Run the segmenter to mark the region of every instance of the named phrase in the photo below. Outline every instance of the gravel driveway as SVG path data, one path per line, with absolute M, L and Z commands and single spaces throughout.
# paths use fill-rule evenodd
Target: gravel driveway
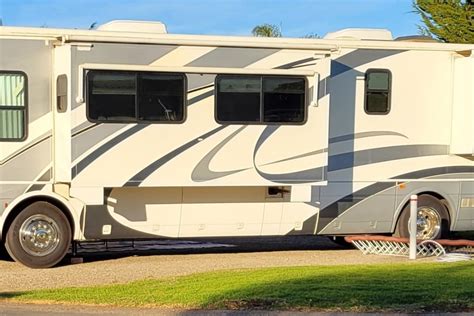
M 293 238 L 237 239 L 194 241 L 185 242 L 181 241 L 139 242 L 135 242 L 135 248 L 131 248 L 129 244 L 109 244 L 107 248 L 102 244 L 88 244 L 79 249 L 79 254 L 85 262 L 80 264 L 65 264 L 56 268 L 41 270 L 30 269 L 14 262 L 1 260 L 0 267 L 2 274 L 0 281 L 0 292 L 9 292 L 48 288 L 69 287 L 122 283 L 149 278 L 160 278 L 184 275 L 201 272 L 230 269 L 240 269 L 262 267 L 349 264 L 366 264 L 407 262 L 407 258 L 367 255 L 361 254 L 358 250 L 344 249 L 323 237 L 293 237 Z

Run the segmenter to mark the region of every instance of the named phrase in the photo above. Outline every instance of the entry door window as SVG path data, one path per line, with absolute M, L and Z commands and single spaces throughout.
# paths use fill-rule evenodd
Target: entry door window
M 26 138 L 27 100 L 27 78 L 25 74 L 20 72 L 0 72 L 0 141 L 21 141 Z

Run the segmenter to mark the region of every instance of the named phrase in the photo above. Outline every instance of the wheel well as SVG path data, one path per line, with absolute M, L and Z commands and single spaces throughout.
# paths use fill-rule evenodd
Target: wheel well
M 47 202 L 55 206 L 62 211 L 68 220 L 69 224 L 71 228 L 72 236 L 74 236 L 74 227 L 73 222 L 74 224 L 73 218 L 68 208 L 65 204 L 58 200 L 52 197 L 46 196 L 35 196 L 26 199 L 17 204 L 11 211 L 8 215 L 4 223 L 2 233 L 1 240 L 5 240 L 5 237 L 8 229 L 15 218 L 20 212 L 28 206 L 36 202 Z
M 447 201 L 443 196 L 438 193 L 431 191 L 424 191 L 416 194 L 417 196 L 424 195 L 428 195 L 433 197 L 439 200 L 446 208 L 448 214 L 449 220 L 450 223 L 452 218 L 451 213 L 451 209 Z M 401 216 L 403 210 L 409 205 L 410 201 L 409 199 L 403 206 L 400 210 L 397 216 L 397 222 L 396 220 L 395 228 L 397 226 Z

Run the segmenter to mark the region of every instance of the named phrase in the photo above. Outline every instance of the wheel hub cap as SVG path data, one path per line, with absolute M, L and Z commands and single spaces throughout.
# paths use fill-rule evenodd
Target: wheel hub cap
M 56 249 L 60 240 L 60 235 L 59 228 L 56 222 L 48 216 L 42 215 L 34 215 L 25 220 L 20 229 L 19 234 L 20 243 L 23 249 L 29 254 L 35 256 L 46 256 Z
M 417 213 L 417 239 L 432 239 L 438 236 L 441 229 L 441 222 L 442 224 L 441 218 L 439 214 L 435 209 L 428 207 L 419 207 Z

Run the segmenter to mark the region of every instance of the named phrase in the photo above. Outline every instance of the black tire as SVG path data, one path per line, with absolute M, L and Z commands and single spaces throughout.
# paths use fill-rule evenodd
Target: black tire
M 435 217 L 439 217 L 440 222 L 439 229 L 424 230 L 422 234 L 420 228 L 416 231 L 423 236 L 416 237 L 419 239 L 431 239 L 448 238 L 450 229 L 449 216 L 447 208 L 440 200 L 430 195 L 420 195 L 418 198 L 418 210 L 419 212 L 423 210 L 431 212 Z M 400 237 L 409 238 L 409 228 L 410 206 L 409 202 L 403 209 L 398 221 L 395 235 Z
M 5 261 L 12 261 L 12 259 L 9 255 L 7 251 L 3 242 L 1 243 L 0 244 L 0 260 Z
M 68 251 L 72 236 L 71 228 L 68 220 L 64 213 L 55 206 L 47 202 L 35 202 L 24 209 L 15 217 L 7 231 L 5 245 L 8 252 L 14 260 L 32 268 L 48 268 L 54 266 L 62 260 Z M 31 234 L 24 234 L 28 232 Z

